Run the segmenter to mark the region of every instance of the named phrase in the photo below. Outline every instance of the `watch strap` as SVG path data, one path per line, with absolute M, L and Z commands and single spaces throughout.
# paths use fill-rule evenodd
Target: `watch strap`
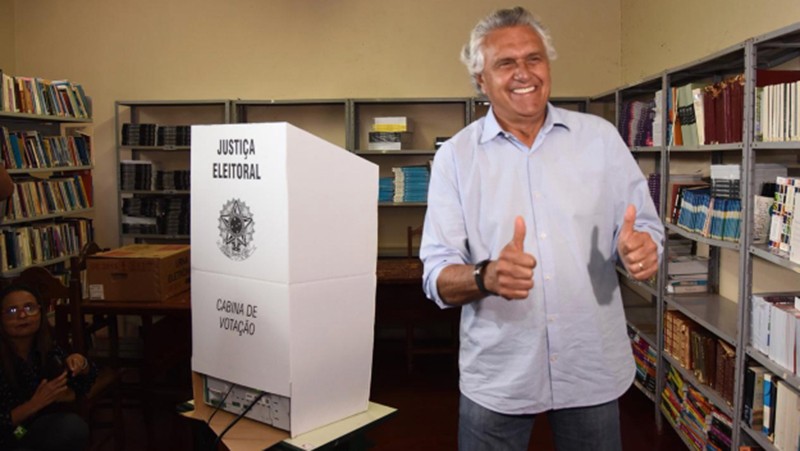
M 495 296 L 498 294 L 488 290 L 485 286 L 484 282 L 484 278 L 485 270 L 491 260 L 487 259 L 476 264 L 474 267 L 473 273 L 476 284 L 480 292 L 485 296 Z

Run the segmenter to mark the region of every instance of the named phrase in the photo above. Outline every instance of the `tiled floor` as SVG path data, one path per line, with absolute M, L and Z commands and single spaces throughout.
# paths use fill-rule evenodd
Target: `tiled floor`
M 457 445 L 456 439 L 458 394 L 456 365 L 453 356 L 425 356 L 416 358 L 414 372 L 408 373 L 404 356 L 398 343 L 387 341 L 378 345 L 375 352 L 371 399 L 375 402 L 398 408 L 397 413 L 368 431 L 367 438 L 374 451 L 455 450 Z M 148 447 L 141 410 L 133 407 L 125 408 L 125 424 L 126 450 L 185 450 L 199 449 L 193 439 L 191 421 L 174 414 L 174 404 L 166 400 L 159 407 L 154 416 L 156 440 Z M 686 448 L 667 423 L 662 434 L 657 433 L 654 421 L 653 404 L 634 387 L 621 398 L 620 405 L 624 449 L 628 451 L 649 450 L 680 450 Z M 536 421 L 529 449 L 541 451 L 554 450 L 545 416 Z M 109 440 L 101 449 L 110 450 L 114 449 Z M 99 431 L 97 437 L 102 438 L 107 432 Z

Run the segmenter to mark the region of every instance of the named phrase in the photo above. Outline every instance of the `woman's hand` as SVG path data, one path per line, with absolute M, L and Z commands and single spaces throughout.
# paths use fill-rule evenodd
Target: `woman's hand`
M 65 370 L 61 375 L 49 381 L 43 379 L 30 399 L 26 402 L 16 407 L 11 410 L 11 421 L 14 426 L 19 425 L 38 412 L 53 403 L 69 399 L 71 392 L 67 385 L 67 373 Z
M 84 374 L 88 373 L 89 369 L 89 363 L 87 358 L 77 353 L 69 355 L 66 359 L 66 365 L 69 370 L 73 375 Z
M 30 401 L 33 405 L 36 411 L 40 410 L 55 402 L 60 400 L 67 396 L 69 389 L 67 385 L 67 373 L 66 371 L 57 377 L 49 381 L 43 379 L 37 388 Z

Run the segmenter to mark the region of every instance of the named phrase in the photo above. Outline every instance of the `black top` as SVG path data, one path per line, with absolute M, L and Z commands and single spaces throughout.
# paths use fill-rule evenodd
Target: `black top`
M 19 390 L 14 389 L 0 367 L 0 449 L 9 449 L 16 440 L 12 432 L 16 429 L 11 420 L 11 410 L 31 399 L 42 380 L 55 378 L 64 371 L 67 354 L 55 344 L 50 352 L 44 368 L 38 350 L 32 349 L 27 361 L 15 356 L 14 363 Z M 90 368 L 88 373 L 68 378 L 68 386 L 78 395 L 86 394 L 92 386 L 97 376 L 97 367 L 90 361 Z M 30 422 L 39 416 L 52 410 L 59 403 L 54 403 L 38 412 L 26 420 L 23 424 Z

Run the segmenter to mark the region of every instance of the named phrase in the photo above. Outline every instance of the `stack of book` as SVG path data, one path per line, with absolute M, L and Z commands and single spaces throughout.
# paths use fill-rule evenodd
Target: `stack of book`
M 162 126 L 157 126 L 157 145 L 162 146 L 191 146 L 191 126 L 186 125 L 168 126 Z
M 789 337 L 777 335 L 778 329 L 786 330 L 786 325 L 777 325 L 778 319 L 783 324 L 786 316 L 795 305 L 795 299 L 800 293 L 796 292 L 785 292 L 781 293 L 753 293 L 751 297 L 750 310 L 750 345 L 756 350 L 775 359 L 770 353 L 777 355 L 779 344 L 787 344 L 782 340 L 788 340 Z M 785 368 L 794 370 L 794 365 L 790 367 Z M 772 324 L 775 319 L 776 324 Z M 796 349 L 793 344 L 792 349 Z
M 669 370 L 667 374 L 665 387 L 661 394 L 661 409 L 667 419 L 673 427 L 678 428 L 681 420 L 681 414 L 682 406 L 685 395 L 687 384 L 685 384 L 683 378 L 675 367 L 669 365 Z
M 122 127 L 122 146 L 155 146 L 158 126 L 156 124 L 142 123 L 135 124 L 133 123 L 124 123 Z
M 655 206 L 656 211 L 660 211 L 660 199 L 661 177 L 660 173 L 650 173 L 648 176 L 648 186 L 650 194 Z
M 375 151 L 396 151 L 404 149 L 408 147 L 411 141 L 411 124 L 407 117 L 400 116 L 398 117 L 375 117 L 374 122 L 368 134 L 368 150 Z
M 667 292 L 673 294 L 698 293 L 708 292 L 708 258 L 693 255 L 668 255 L 668 277 L 666 285 Z
M 681 405 L 679 429 L 690 442 L 694 445 L 695 449 L 702 450 L 707 449 L 706 444 L 708 440 L 706 433 L 706 419 L 710 416 L 714 406 L 696 389 L 690 385 L 686 384 L 685 396 Z
M 176 170 L 174 171 L 157 171 L 156 176 L 156 190 L 190 190 L 190 170 Z
M 768 142 L 800 141 L 800 79 L 800 71 L 788 70 L 767 70 L 757 69 L 756 74 L 755 127 L 754 131 L 756 140 Z
M 175 235 L 188 235 L 190 232 L 190 199 L 186 196 L 180 197 L 171 197 L 164 199 L 163 206 L 164 214 L 159 218 L 158 225 L 158 230 L 160 234 Z
M 710 174 L 712 182 L 711 187 L 711 196 L 717 198 L 740 198 L 740 165 L 736 164 L 712 164 L 710 167 Z
M 651 393 L 655 393 L 656 366 L 657 356 L 656 351 L 643 339 L 636 333 L 629 332 L 636 366 L 636 372 L 635 377 L 637 381 Z
M 148 191 L 153 189 L 153 174 L 154 176 L 153 162 L 145 160 L 124 160 L 120 162 L 120 189 L 125 191 L 136 190 L 146 190 Z
M 394 202 L 426 202 L 428 189 L 429 175 L 429 167 L 427 166 L 414 166 L 396 167 L 392 168 L 394 175 Z
M 729 241 L 738 241 L 740 235 L 741 219 L 741 199 L 735 198 L 713 197 L 709 187 L 682 188 L 677 221 L 677 225 L 690 232 L 715 239 Z
M 394 195 L 394 177 L 379 177 L 379 202 L 392 202 Z

